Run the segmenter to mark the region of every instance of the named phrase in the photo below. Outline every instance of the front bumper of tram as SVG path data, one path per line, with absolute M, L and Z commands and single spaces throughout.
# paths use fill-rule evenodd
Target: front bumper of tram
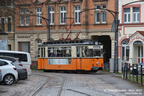
M 94 66 L 95 67 L 91 67 L 91 70 L 92 72 L 101 70 L 102 72 L 103 68 L 104 67 L 100 67 Z

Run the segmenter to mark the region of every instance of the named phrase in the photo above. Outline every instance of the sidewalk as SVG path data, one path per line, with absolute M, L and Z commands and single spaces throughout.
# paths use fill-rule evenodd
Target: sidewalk
M 103 71 L 105 72 L 98 72 L 99 76 L 98 74 L 97 77 L 106 82 L 111 84 L 115 86 L 119 89 L 124 93 L 127 92 L 125 93 L 129 93 L 129 95 L 127 94 L 129 96 L 144 96 L 144 89 L 143 91 L 144 87 L 142 90 L 142 87 L 138 87 L 140 86 L 136 84 L 131 82 L 131 81 L 126 80 L 122 78 L 123 74 L 119 74 L 107 72 Z M 105 74 L 101 76 L 100 74 L 104 73 L 102 74 Z M 107 79 L 103 79 L 106 77 L 107 77 Z M 137 94 L 138 93 L 140 94 Z

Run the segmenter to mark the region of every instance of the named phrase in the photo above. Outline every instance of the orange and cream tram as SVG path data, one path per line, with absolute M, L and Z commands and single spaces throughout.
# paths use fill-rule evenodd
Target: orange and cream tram
M 65 41 L 61 41 L 57 40 L 55 41 L 51 41 L 45 42 L 39 45 L 38 48 L 38 54 L 39 52 L 38 59 L 38 69 L 42 69 L 45 71 L 67 71 L 71 72 L 84 71 L 91 71 L 95 72 L 99 70 L 103 70 L 104 69 L 103 54 L 103 45 L 99 45 L 95 42 L 91 40 L 85 39 L 81 39 L 83 40 Z

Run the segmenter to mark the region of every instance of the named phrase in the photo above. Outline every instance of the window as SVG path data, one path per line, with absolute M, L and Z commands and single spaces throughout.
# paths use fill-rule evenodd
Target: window
M 12 51 L 11 50 L 11 45 L 8 45 L 8 50 Z
M 24 26 L 24 16 L 20 16 L 20 26 Z
M 127 39 L 126 39 L 122 41 L 122 60 L 124 61 L 128 61 L 129 59 L 129 46 L 127 45 L 129 40 Z
M 20 14 L 24 14 L 24 9 L 20 9 Z
M 0 17 L 0 22 L 2 30 L 3 31 L 5 31 L 5 17 Z
M 130 8 L 124 8 L 124 23 L 129 23 L 130 21 Z
M 38 48 L 38 45 L 42 43 L 42 40 L 41 39 L 37 39 L 36 42 L 36 46 L 37 44 L 36 49 L 37 50 L 36 53 L 37 57 L 41 56 L 40 55 L 40 48 Z
M 36 21 L 36 25 L 42 25 L 42 18 L 37 16 L 42 16 L 42 12 L 41 8 L 36 8 L 36 16 L 37 14 Z
M 29 15 L 25 16 L 25 25 L 28 26 L 29 24 L 29 16 L 27 16 Z
M 66 7 L 60 7 L 60 24 L 65 24 L 66 21 L 65 17 L 66 19 Z
M 30 42 L 19 42 L 18 45 L 18 51 L 20 51 L 29 52 L 30 54 Z
M 102 5 L 102 9 L 106 9 L 106 5 Z
M 106 5 L 96 5 L 95 19 L 95 22 L 98 23 L 106 23 L 106 10 L 103 9 L 106 9 Z M 103 10 L 100 10 L 101 9 Z
M 12 1 L 10 0 L 0 0 L 0 6 L 11 6 Z
M 139 7 L 133 7 L 133 22 L 139 22 Z
M 54 7 L 50 7 L 50 24 L 53 25 L 54 23 Z
M 29 18 L 28 13 L 29 15 L 29 9 L 25 8 L 27 9 L 20 9 L 20 26 L 25 26 L 23 25 L 28 26 L 29 26 Z
M 8 65 L 8 63 L 4 61 L 0 61 L 0 66 Z
M 11 32 L 11 17 L 6 18 L 8 19 L 8 32 Z
M 96 10 L 100 10 L 100 5 L 96 5 Z
M 96 12 L 96 23 L 100 23 L 100 12 Z
M 29 14 L 27 13 L 29 13 L 29 9 L 25 9 L 25 13 Z
M 48 50 L 48 57 L 71 57 L 71 47 L 49 47 Z
M 106 23 L 106 12 L 102 12 L 102 23 Z
M 75 9 L 75 22 L 76 24 L 80 24 L 80 6 L 76 6 L 74 7 Z
M 18 53 L 10 53 L 4 52 L 0 52 L 0 55 L 3 56 L 7 56 L 19 58 L 19 61 L 22 61 L 27 62 L 28 61 L 27 56 L 26 54 Z

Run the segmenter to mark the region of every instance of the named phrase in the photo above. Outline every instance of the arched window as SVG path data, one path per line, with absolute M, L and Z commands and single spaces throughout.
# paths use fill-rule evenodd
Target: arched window
M 126 39 L 122 41 L 122 60 L 124 61 L 128 61 L 129 59 L 129 46 L 127 45 L 129 41 L 129 39 Z

